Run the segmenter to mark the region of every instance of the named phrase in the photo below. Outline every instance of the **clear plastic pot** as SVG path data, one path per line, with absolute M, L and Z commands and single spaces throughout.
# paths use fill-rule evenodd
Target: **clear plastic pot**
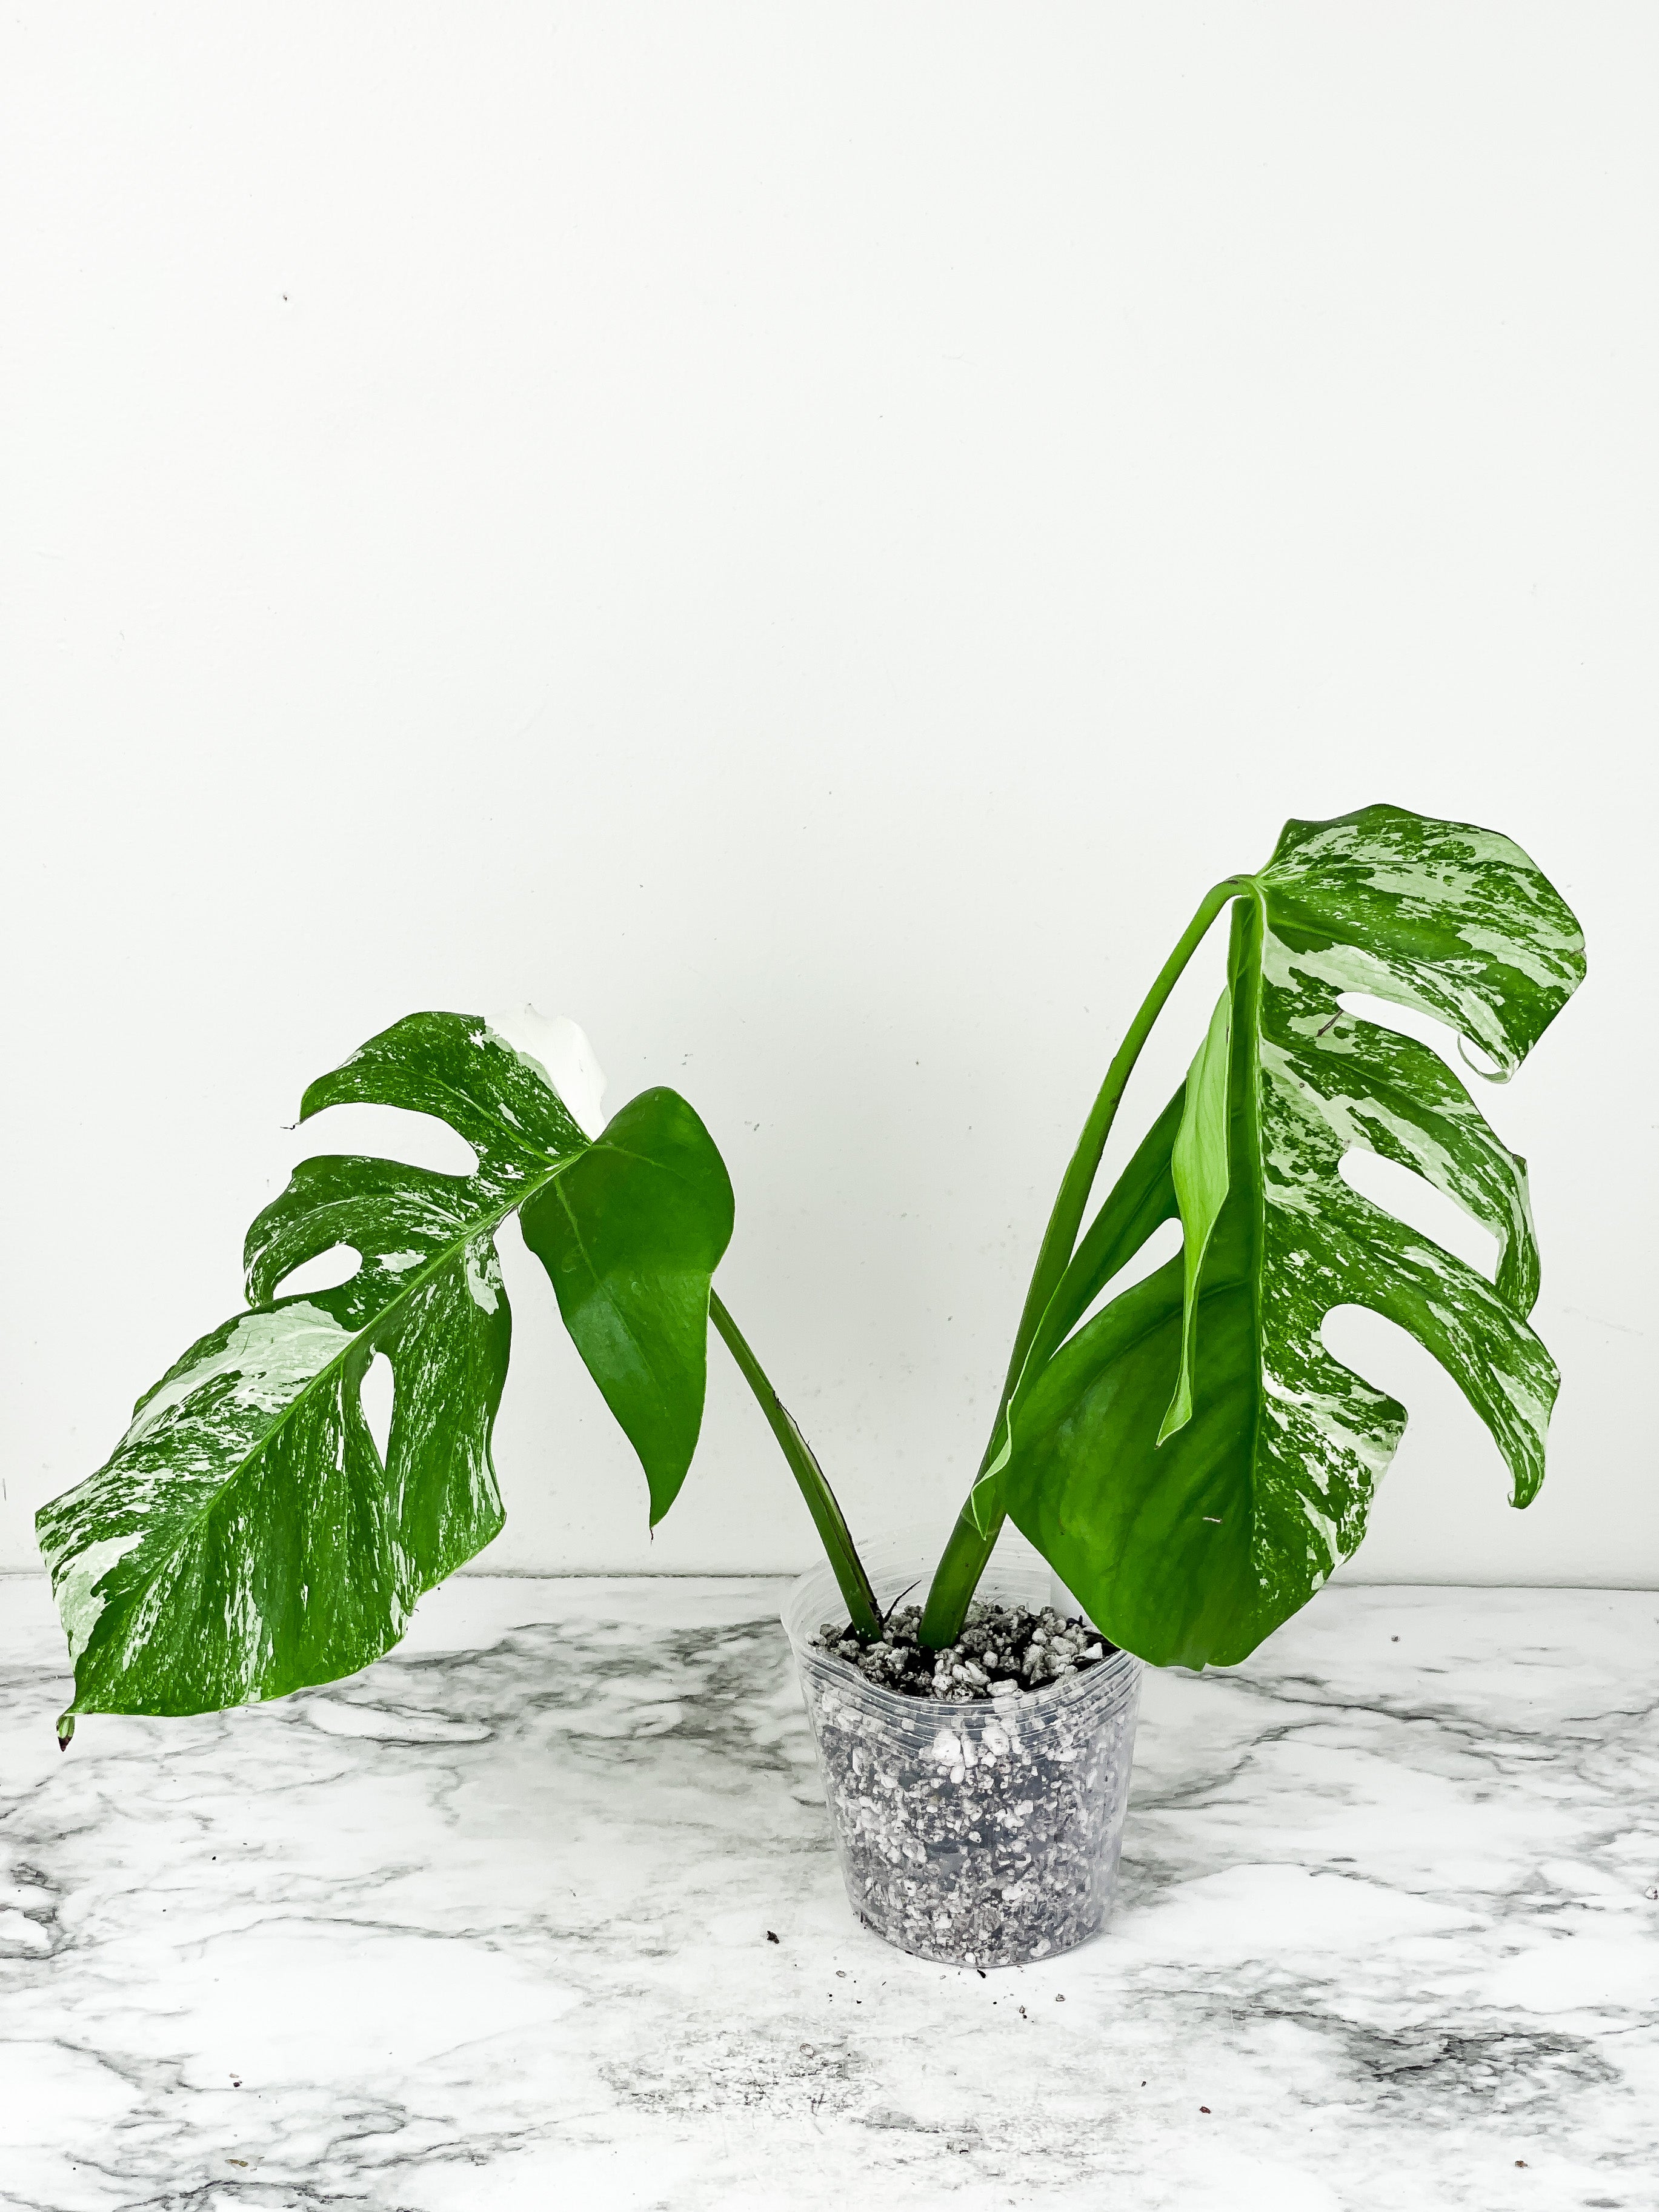
M 1133 1752 L 1142 1662 L 1124 1652 L 1037 1690 L 981 1701 L 944 1702 L 909 1696 L 870 1683 L 849 1663 L 812 1645 L 823 1624 L 845 1622 L 847 1611 L 829 1567 L 816 1567 L 793 1586 L 783 1613 L 819 1757 L 836 1844 L 850 1901 L 865 1923 L 896 1947 L 927 1959 L 981 1968 L 1026 1963 L 1069 1950 L 1101 1931 L 1112 1904 Z M 909 1544 L 865 1553 L 866 1565 L 884 1610 L 912 1587 L 919 1602 L 933 1565 Z M 1040 1562 L 993 1559 L 978 1595 L 1040 1608 L 1051 1601 L 1049 1571 Z

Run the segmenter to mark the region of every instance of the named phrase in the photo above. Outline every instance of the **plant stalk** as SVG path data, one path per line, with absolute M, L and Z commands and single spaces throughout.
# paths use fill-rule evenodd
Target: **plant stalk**
M 1169 996 L 1216 917 L 1242 891 L 1248 878 L 1237 876 L 1221 880 L 1208 891 L 1148 991 L 1106 1073 L 1057 1193 L 1020 1317 L 1003 1389 L 975 1480 L 984 1474 L 1000 1449 L 1003 1423 L 1043 1316 L 1072 1257 L 1084 1215 L 1115 1117 L 1137 1060 Z M 919 1641 L 936 1650 L 954 1643 L 1006 1516 L 997 1506 L 981 1515 L 988 1529 L 981 1529 L 970 1504 L 964 1504 L 935 1571 L 923 1616 Z
M 867 1640 L 879 1639 L 883 1626 L 878 1604 L 834 1492 L 813 1451 L 781 1401 L 723 1302 L 710 1290 L 710 1317 L 759 1404 L 801 1491 L 846 1602 L 854 1630 Z

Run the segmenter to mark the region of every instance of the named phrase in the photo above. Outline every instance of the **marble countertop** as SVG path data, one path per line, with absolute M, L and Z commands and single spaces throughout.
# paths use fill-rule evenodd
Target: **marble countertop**
M 841 1891 L 800 1705 L 767 1582 L 474 1579 L 434 1594 L 400 1651 L 362 1675 L 278 1705 L 181 1722 L 85 1719 L 67 1756 L 54 1747 L 63 1648 L 38 1581 L 0 1583 L 0 2205 L 37 2212 L 559 2211 L 562 2208 L 1123 2206 L 1127 2212 L 1415 2212 L 1659 2205 L 1659 1594 L 1336 1588 L 1231 1674 L 1147 1678 L 1117 1914 L 1105 1937 L 1060 1960 L 981 1977 L 908 1960 L 855 1924 Z

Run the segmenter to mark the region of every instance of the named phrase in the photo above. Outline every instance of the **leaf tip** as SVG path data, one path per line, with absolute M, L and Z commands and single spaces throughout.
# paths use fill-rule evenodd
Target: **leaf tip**
M 1164 1442 L 1188 1423 L 1192 1416 L 1192 1406 L 1190 1389 L 1187 1375 L 1183 1372 L 1179 1387 L 1164 1415 L 1156 1439 L 1156 1446 L 1162 1446 Z

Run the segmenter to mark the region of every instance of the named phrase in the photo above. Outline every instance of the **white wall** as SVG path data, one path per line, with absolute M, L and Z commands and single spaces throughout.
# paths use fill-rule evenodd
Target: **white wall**
M 240 1231 L 303 1152 L 356 1141 L 344 1127 L 287 1133 L 303 1082 L 402 1012 L 532 999 L 588 1025 L 620 1099 L 655 1080 L 684 1087 L 723 1144 L 740 1205 L 724 1287 L 864 1526 L 952 1507 L 979 1446 L 1050 1191 L 1118 1030 L 1205 884 L 1266 856 L 1281 820 L 1386 799 L 1504 828 L 1532 851 L 1586 920 L 1593 978 L 1492 1115 L 1533 1165 L 1547 1274 L 1539 1324 L 1566 1373 L 1548 1485 L 1529 1514 L 1509 1511 L 1498 1455 L 1425 1354 L 1361 1316 L 1338 1319 L 1339 1343 L 1417 1408 L 1360 1564 L 1373 1577 L 1655 1582 L 1653 827 L 1655 13 L 1648 7 L 915 5 L 48 7 L 24 0 L 0 31 L 6 972 L 3 1560 L 32 1565 L 31 1511 L 102 1458 L 140 1387 L 237 1303 Z M 515 1244 L 516 1364 L 497 1438 L 511 1525 L 488 1563 L 510 1568 L 775 1567 L 806 1559 L 811 1531 L 753 1410 L 719 1366 L 702 1455 L 679 1508 L 650 1545 L 641 1482 Z M 1190 1052 L 1219 951 L 1185 988 L 1127 1109 L 1142 1124 Z

